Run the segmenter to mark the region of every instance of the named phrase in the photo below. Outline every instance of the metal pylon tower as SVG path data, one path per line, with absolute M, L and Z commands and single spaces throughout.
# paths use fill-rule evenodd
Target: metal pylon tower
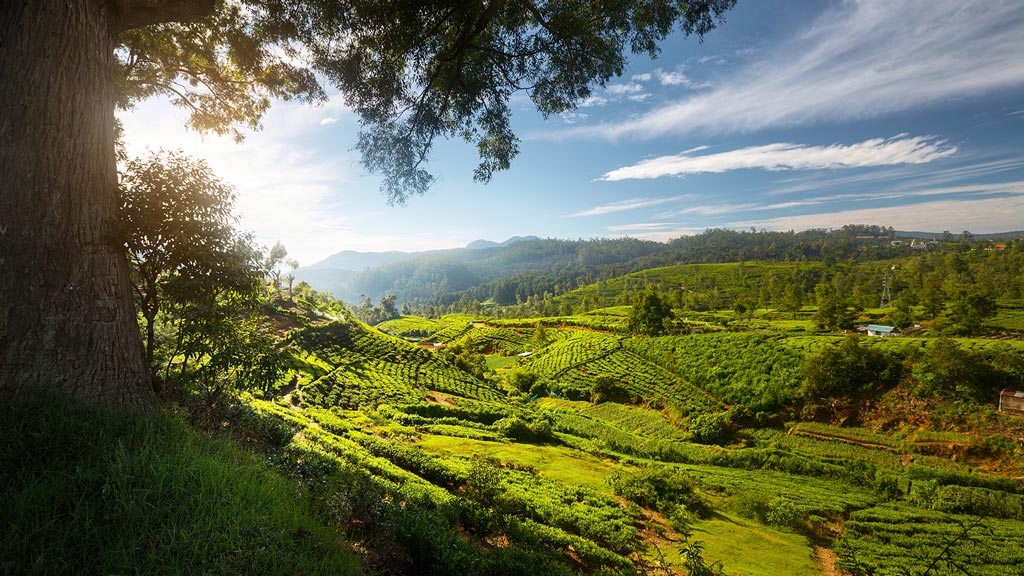
M 879 308 L 884 308 L 891 307 L 892 301 L 892 297 L 890 287 L 890 273 L 896 269 L 894 265 L 887 269 L 886 272 L 883 283 L 883 289 Z

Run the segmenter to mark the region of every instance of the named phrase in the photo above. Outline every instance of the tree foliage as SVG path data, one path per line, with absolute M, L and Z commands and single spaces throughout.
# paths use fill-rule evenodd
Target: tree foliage
M 954 395 L 960 398 L 983 401 L 992 399 L 988 396 L 996 394 L 1004 381 L 982 355 L 963 348 L 954 340 L 942 337 L 930 345 L 921 357 L 914 362 L 912 372 L 917 385 L 915 392 L 924 397 L 932 397 L 944 395 Z
M 655 335 L 664 331 L 666 327 L 666 322 L 672 318 L 672 310 L 668 303 L 654 290 L 646 290 L 638 296 L 630 312 L 627 323 L 629 330 L 636 334 Z
M 146 349 L 148 364 L 153 366 L 154 328 L 157 316 L 170 303 L 196 297 L 201 293 L 232 290 L 244 293 L 252 292 L 258 284 L 260 275 L 252 260 L 255 254 L 247 237 L 235 232 L 232 211 L 235 195 L 232 188 L 218 178 L 204 161 L 192 159 L 180 152 L 162 150 L 127 162 L 121 176 L 121 202 L 120 215 L 126 240 L 137 304 L 146 322 Z
M 824 398 L 855 397 L 875 392 L 895 385 L 900 380 L 901 366 L 878 349 L 861 343 L 861 337 L 852 335 L 847 337 L 837 346 L 826 346 L 818 353 L 807 358 L 804 367 L 804 381 L 799 394 L 809 403 L 815 403 Z
M 286 2 L 216 2 L 211 13 L 202 18 L 163 22 L 127 30 L 120 34 L 115 55 L 114 81 L 117 94 L 116 106 L 126 111 L 140 101 L 157 95 L 164 96 L 188 113 L 187 127 L 197 131 L 233 135 L 238 141 L 244 137 L 243 128 L 258 129 L 263 115 L 269 108 L 272 99 L 297 99 L 319 103 L 325 100 L 325 92 L 314 72 L 301 59 L 301 44 L 296 43 L 297 26 L 288 18 Z M 199 4 L 195 1 L 181 4 Z
M 277 0 L 269 2 L 247 0 L 239 3 L 219 2 L 211 15 L 195 21 L 165 23 L 126 31 L 119 40 L 116 82 L 120 90 L 119 105 L 125 108 L 146 97 L 161 93 L 190 112 L 189 127 L 241 137 L 240 126 L 257 127 L 272 98 L 323 101 L 326 93 L 318 79 L 330 80 L 363 120 L 357 146 L 367 168 L 384 176 L 383 190 L 394 203 L 427 190 L 434 178 L 423 168 L 436 137 L 459 137 L 475 145 L 481 160 L 473 175 L 478 181 L 487 182 L 496 171 L 506 169 L 518 152 L 518 140 L 512 130 L 509 101 L 514 93 L 525 92 L 544 116 L 572 110 L 593 88 L 622 73 L 631 53 L 657 55 L 658 43 L 674 30 L 701 36 L 713 29 L 736 0 L 704 0 L 689 2 L 604 1 L 583 6 L 570 2 L 539 2 L 534 0 L 358 2 Z
M 833 286 L 826 283 L 820 283 L 815 288 L 815 292 L 818 308 L 814 318 L 817 328 L 833 331 L 844 330 L 852 327 L 853 319 L 852 314 L 849 312 L 847 302 L 841 298 Z
M 987 319 L 996 315 L 996 306 L 994 301 L 986 295 L 980 294 L 970 294 L 955 305 L 953 311 L 953 318 L 959 325 L 962 331 L 969 334 L 978 333 L 981 329 L 983 323 Z
M 148 365 L 155 375 L 160 370 L 166 381 L 173 373 L 196 384 L 215 398 L 230 386 L 266 389 L 281 371 L 276 350 L 264 321 L 254 314 L 264 277 L 259 255 L 248 236 L 234 230 L 233 204 L 235 191 L 215 175 L 206 163 L 177 152 L 159 152 L 128 161 L 122 174 L 121 212 L 137 303 L 146 325 L 146 352 Z

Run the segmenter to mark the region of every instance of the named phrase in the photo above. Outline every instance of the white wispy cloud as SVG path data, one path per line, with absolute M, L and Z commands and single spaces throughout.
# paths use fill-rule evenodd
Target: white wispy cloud
M 661 84 L 667 86 L 690 85 L 694 84 L 682 71 L 677 71 L 675 72 L 664 72 L 658 75 L 658 79 Z
M 623 84 L 612 84 L 607 86 L 606 89 L 607 93 L 614 95 L 619 95 L 634 94 L 643 92 L 644 88 L 640 83 L 625 83 Z
M 905 200 L 902 204 L 905 210 L 910 205 L 927 205 L 927 198 L 935 199 L 945 196 L 958 195 L 964 197 L 958 201 L 973 201 L 972 197 L 995 196 L 1024 196 L 1024 180 L 995 183 L 981 183 L 953 186 L 931 187 L 922 187 L 911 190 L 886 190 L 880 191 L 822 195 L 781 202 L 761 203 L 754 202 L 742 203 L 700 204 L 659 214 L 658 218 L 668 218 L 691 215 L 704 217 L 746 213 L 785 210 L 840 203 L 845 205 L 854 202 L 874 202 L 896 200 Z
M 971 179 L 987 178 L 1024 167 L 1024 160 L 1011 151 L 1012 158 L 1003 158 L 992 160 L 985 158 L 961 165 L 943 168 L 918 165 L 906 165 L 868 172 L 831 176 L 820 173 L 794 173 L 794 177 L 782 181 L 783 186 L 773 186 L 766 194 L 773 196 L 782 196 L 811 191 L 829 189 L 852 185 L 870 186 L 876 189 L 883 188 L 889 190 L 910 190 L 956 183 Z
M 574 124 L 577 122 L 585 120 L 589 115 L 585 113 L 579 112 L 565 112 L 560 115 L 564 122 L 568 124 Z
M 651 223 L 640 223 L 616 225 L 607 226 L 607 230 L 614 232 L 637 232 L 662 230 L 678 226 L 678 224 L 669 222 L 655 222 Z
M 656 206 L 679 201 L 689 197 L 688 195 L 680 195 L 664 198 L 636 198 L 612 203 L 598 206 L 585 210 L 573 213 L 568 215 L 570 217 L 578 217 L 597 216 Z
M 826 121 L 848 121 L 869 118 L 1024 84 L 1024 59 L 1021 48 L 1024 31 L 1024 13 L 1019 0 L 849 0 L 826 11 L 814 24 L 782 45 L 765 50 L 770 56 L 753 61 L 719 82 L 715 88 L 676 101 L 625 121 L 564 130 L 551 136 L 643 137 L 696 132 L 741 132 Z
M 605 106 L 610 101 L 606 98 L 598 95 L 593 94 L 580 102 L 577 106 L 579 108 L 598 107 Z
M 650 230 L 626 231 L 625 235 L 629 237 L 660 242 L 665 242 L 683 236 L 699 234 L 708 228 L 704 227 L 682 226 L 676 225 L 662 229 Z
M 903 134 L 887 139 L 877 138 L 850 145 L 810 146 L 786 143 L 776 143 L 711 154 L 695 155 L 690 152 L 653 158 L 605 173 L 599 180 L 612 181 L 631 179 L 643 179 L 701 173 L 718 173 L 741 169 L 762 169 L 771 171 L 849 168 L 906 164 L 922 164 L 953 155 L 958 149 L 945 141 L 929 136 L 912 137 Z
M 711 216 L 744 212 L 759 209 L 761 205 L 754 203 L 741 203 L 737 204 L 727 203 L 722 204 L 706 205 L 696 205 L 660 215 L 663 217 L 686 215 Z
M 326 117 L 321 120 L 319 124 L 323 126 L 331 125 L 337 123 L 339 119 L 335 117 Z
M 976 233 L 990 233 L 1017 230 L 1021 228 L 1020 214 L 1024 214 L 1024 196 L 970 200 L 939 200 L 915 204 L 911 207 L 900 206 L 846 210 L 826 213 L 784 216 L 772 218 L 729 222 L 727 227 L 744 229 L 752 227 L 774 230 L 799 230 L 813 228 L 838 228 L 851 223 L 867 223 L 888 226 L 903 230 L 950 231 L 969 230 Z
M 685 72 L 685 67 L 681 66 L 675 70 L 667 71 L 660 67 L 651 72 L 642 73 L 631 76 L 633 82 L 645 83 L 655 80 L 662 86 L 682 86 L 693 89 L 700 89 L 710 87 L 711 83 L 694 81 Z

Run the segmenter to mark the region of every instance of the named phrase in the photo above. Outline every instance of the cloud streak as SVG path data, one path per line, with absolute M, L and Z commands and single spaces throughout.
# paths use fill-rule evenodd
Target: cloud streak
M 946 142 L 929 136 L 912 137 L 902 134 L 895 137 L 886 139 L 877 138 L 850 145 L 810 146 L 786 143 L 776 143 L 711 154 L 695 155 L 691 151 L 649 159 L 605 173 L 598 179 L 604 181 L 617 181 L 631 179 L 644 179 L 702 173 L 718 173 L 742 169 L 760 169 L 772 171 L 853 168 L 926 163 L 953 155 L 958 149 Z
M 567 215 L 570 217 L 584 217 L 597 216 L 627 211 L 666 204 L 687 198 L 689 196 L 682 195 L 665 198 L 636 198 L 599 206 Z
M 759 228 L 774 230 L 799 230 L 813 228 L 838 228 L 850 223 L 867 223 L 893 227 L 900 230 L 927 230 L 931 231 L 950 230 L 958 231 L 966 229 L 976 233 L 993 233 L 1021 229 L 1020 214 L 1024 213 L 1024 195 L 1015 197 L 972 200 L 940 200 L 916 204 L 910 209 L 904 206 L 858 209 L 815 214 L 786 216 L 764 219 L 729 222 L 727 227 L 736 229 Z
M 874 202 L 890 200 L 899 200 L 914 201 L 921 205 L 923 198 L 949 196 L 975 197 L 984 196 L 1024 196 L 1024 180 L 995 183 L 981 183 L 955 186 L 927 187 L 911 190 L 897 190 L 824 195 L 789 201 L 768 203 L 732 203 L 697 205 L 661 214 L 661 218 L 691 215 L 706 217 L 732 214 L 784 210 L 839 203 L 862 202 Z
M 607 226 L 607 230 L 614 232 L 639 232 L 658 231 L 677 226 L 677 224 L 669 222 L 655 222 L 651 223 L 639 223 Z
M 647 138 L 700 131 L 720 133 L 749 132 L 773 127 L 860 120 L 1024 84 L 1024 62 L 1020 48 L 1024 32 L 1024 13 L 1018 0 L 859 0 L 844 2 L 823 14 L 814 24 L 781 46 L 771 48 L 771 56 L 755 61 L 721 81 L 713 89 L 684 98 L 628 120 L 587 127 L 577 127 L 556 133 L 555 137 Z

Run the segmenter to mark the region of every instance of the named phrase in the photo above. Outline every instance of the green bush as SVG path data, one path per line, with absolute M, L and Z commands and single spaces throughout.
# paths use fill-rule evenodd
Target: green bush
M 901 365 L 876 348 L 861 344 L 861 338 L 857 336 L 847 336 L 838 347 L 829 345 L 824 347 L 820 352 L 807 358 L 804 365 L 804 380 L 799 395 L 807 402 L 815 402 L 823 398 L 846 397 L 857 397 L 892 387 L 900 380 Z
M 771 525 L 789 528 L 796 528 L 799 522 L 802 518 L 802 514 L 798 508 L 789 500 L 781 496 L 775 498 L 768 502 L 765 514 L 765 521 Z
M 617 473 L 611 481 L 615 494 L 648 508 L 671 514 L 681 507 L 687 511 L 700 517 L 706 517 L 711 511 L 710 505 L 700 492 L 695 480 L 680 470 L 664 466 L 643 468 L 624 475 Z
M 493 426 L 494 430 L 507 438 L 522 442 L 545 442 L 554 439 L 551 422 L 542 416 L 529 421 L 517 416 L 512 416 L 496 421 Z
M 729 412 L 713 412 L 699 415 L 691 421 L 689 428 L 695 442 L 703 444 L 725 444 L 731 439 L 734 433 Z

